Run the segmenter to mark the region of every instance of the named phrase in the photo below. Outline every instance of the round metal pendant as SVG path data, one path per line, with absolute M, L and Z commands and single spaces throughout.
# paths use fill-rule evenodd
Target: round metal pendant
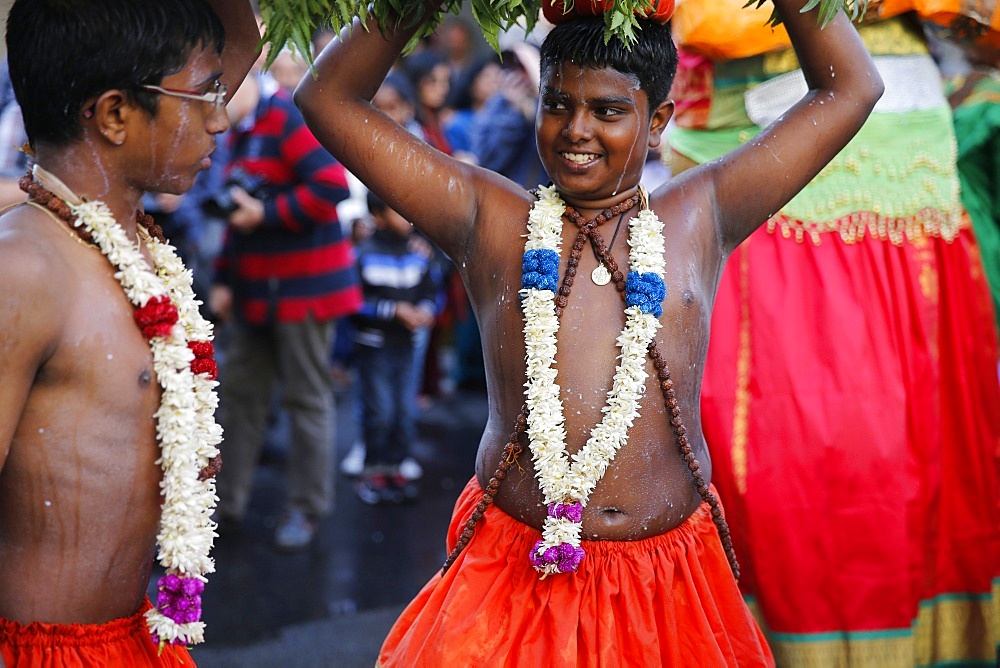
M 603 263 L 595 267 L 591 275 L 593 282 L 598 285 L 607 285 L 611 280 L 611 274 L 607 268 L 606 268 Z

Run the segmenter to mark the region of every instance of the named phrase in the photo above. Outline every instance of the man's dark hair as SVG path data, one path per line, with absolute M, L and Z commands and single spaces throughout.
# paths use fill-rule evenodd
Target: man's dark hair
M 139 89 L 142 84 L 160 84 L 164 77 L 181 70 L 195 48 L 204 45 L 222 53 L 224 32 L 221 21 L 205 0 L 15 0 L 7 21 L 6 41 L 12 85 L 23 115 L 26 133 L 32 146 L 39 142 L 56 146 L 65 145 L 81 137 L 79 115 L 87 101 L 111 89 L 122 89 L 153 116 L 158 108 L 158 95 Z
M 586 17 L 564 21 L 557 25 L 546 37 L 541 48 L 540 63 L 543 78 L 549 75 L 553 68 L 565 62 L 571 62 L 581 67 L 610 68 L 622 73 L 636 76 L 650 103 L 651 110 L 667 99 L 676 73 L 678 56 L 671 34 L 670 25 L 648 20 L 641 20 L 641 30 L 636 30 L 637 42 L 628 47 L 619 38 L 613 37 L 606 43 L 604 37 L 605 24 L 603 17 Z

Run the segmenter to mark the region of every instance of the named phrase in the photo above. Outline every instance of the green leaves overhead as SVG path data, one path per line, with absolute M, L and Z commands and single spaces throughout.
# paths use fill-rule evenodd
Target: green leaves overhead
M 459 14 L 463 0 L 444 0 L 432 17 L 426 16 L 426 4 L 420 0 L 376 0 L 369 2 L 362 0 L 259 0 L 261 15 L 266 28 L 262 43 L 271 46 L 265 65 L 269 66 L 280 50 L 287 46 L 304 56 L 307 62 L 312 63 L 311 37 L 318 28 L 328 28 L 338 33 L 359 18 L 362 24 L 372 15 L 376 18 L 382 30 L 399 25 L 406 27 L 422 25 L 409 47 L 413 47 L 419 40 L 432 34 L 447 14 Z M 500 32 L 517 24 L 529 32 L 538 21 L 543 4 L 554 0 L 468 0 L 473 17 L 479 25 L 486 40 L 495 50 L 499 51 L 498 37 Z M 634 10 L 650 8 L 652 0 L 614 0 L 613 8 L 604 15 L 606 24 L 605 39 L 617 38 L 628 44 L 634 43 L 639 24 Z M 861 18 L 870 0 L 804 0 L 803 12 L 819 6 L 820 25 L 826 25 L 842 7 L 852 19 Z M 768 0 L 749 0 L 746 6 L 760 6 Z M 770 23 L 775 24 L 781 22 L 776 14 L 772 14 Z M 574 0 L 565 0 L 566 6 L 572 6 Z M 592 0 L 575 0 L 586 3 Z
M 868 8 L 869 0 L 806 0 L 801 12 L 805 13 L 819 7 L 819 24 L 825 27 L 836 15 L 842 8 L 852 21 L 861 20 Z M 749 0 L 744 7 L 756 6 L 758 8 L 765 4 L 768 0 Z M 772 12 L 768 25 L 778 25 L 782 22 L 776 12 Z

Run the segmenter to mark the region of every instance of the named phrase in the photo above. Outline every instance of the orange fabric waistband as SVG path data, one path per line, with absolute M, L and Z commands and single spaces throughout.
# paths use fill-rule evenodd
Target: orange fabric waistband
M 38 646 L 92 646 L 120 640 L 130 637 L 140 630 L 145 631 L 146 627 L 144 614 L 151 606 L 150 600 L 146 599 L 140 609 L 128 617 L 113 620 L 100 624 L 57 624 L 38 622 L 25 624 L 0 618 L 0 644 L 6 644 L 17 647 Z

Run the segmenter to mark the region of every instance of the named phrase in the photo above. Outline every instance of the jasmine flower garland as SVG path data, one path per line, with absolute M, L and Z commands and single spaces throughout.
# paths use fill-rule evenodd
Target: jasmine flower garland
M 657 319 L 662 313 L 662 301 L 665 296 L 662 225 L 655 213 L 647 207 L 629 222 L 629 272 L 626 291 L 626 324 L 616 343 L 621 351 L 602 420 L 592 431 L 587 443 L 571 457 L 567 454 L 564 412 L 554 367 L 559 323 L 554 306 L 564 211 L 566 207 L 554 187 L 542 187 L 529 215 L 524 257 L 521 296 L 525 322 L 527 430 L 536 475 L 548 509 L 540 539 L 529 554 L 530 562 L 543 576 L 576 571 L 585 554 L 581 547 L 582 515 L 590 495 L 619 450 L 628 440 L 628 430 L 639 414 L 639 406 L 647 375 L 645 367 L 646 352 L 660 324 Z
M 34 179 L 64 200 L 75 217 L 72 225 L 84 228 L 117 271 L 115 276 L 135 309 L 135 319 L 150 345 L 155 373 L 162 388 L 160 407 L 154 416 L 161 455 L 157 462 L 164 472 L 160 484 L 164 498 L 158 535 L 158 561 L 167 573 L 159 580 L 157 604 L 144 615 L 154 641 L 162 648 L 169 644 L 195 644 L 204 641 L 204 624 L 201 620 L 201 596 L 207 574 L 215 571 L 210 553 L 216 533 L 211 517 L 216 501 L 214 476 L 202 477 L 201 472 L 218 454 L 223 432 L 213 417 L 217 404 L 212 325 L 201 316 L 192 287 L 192 274 L 184 266 L 172 246 L 149 237 L 146 241 L 155 265 L 152 271 L 137 245 L 131 242 L 103 201 L 80 201 L 61 181 L 36 165 L 33 171 Z

